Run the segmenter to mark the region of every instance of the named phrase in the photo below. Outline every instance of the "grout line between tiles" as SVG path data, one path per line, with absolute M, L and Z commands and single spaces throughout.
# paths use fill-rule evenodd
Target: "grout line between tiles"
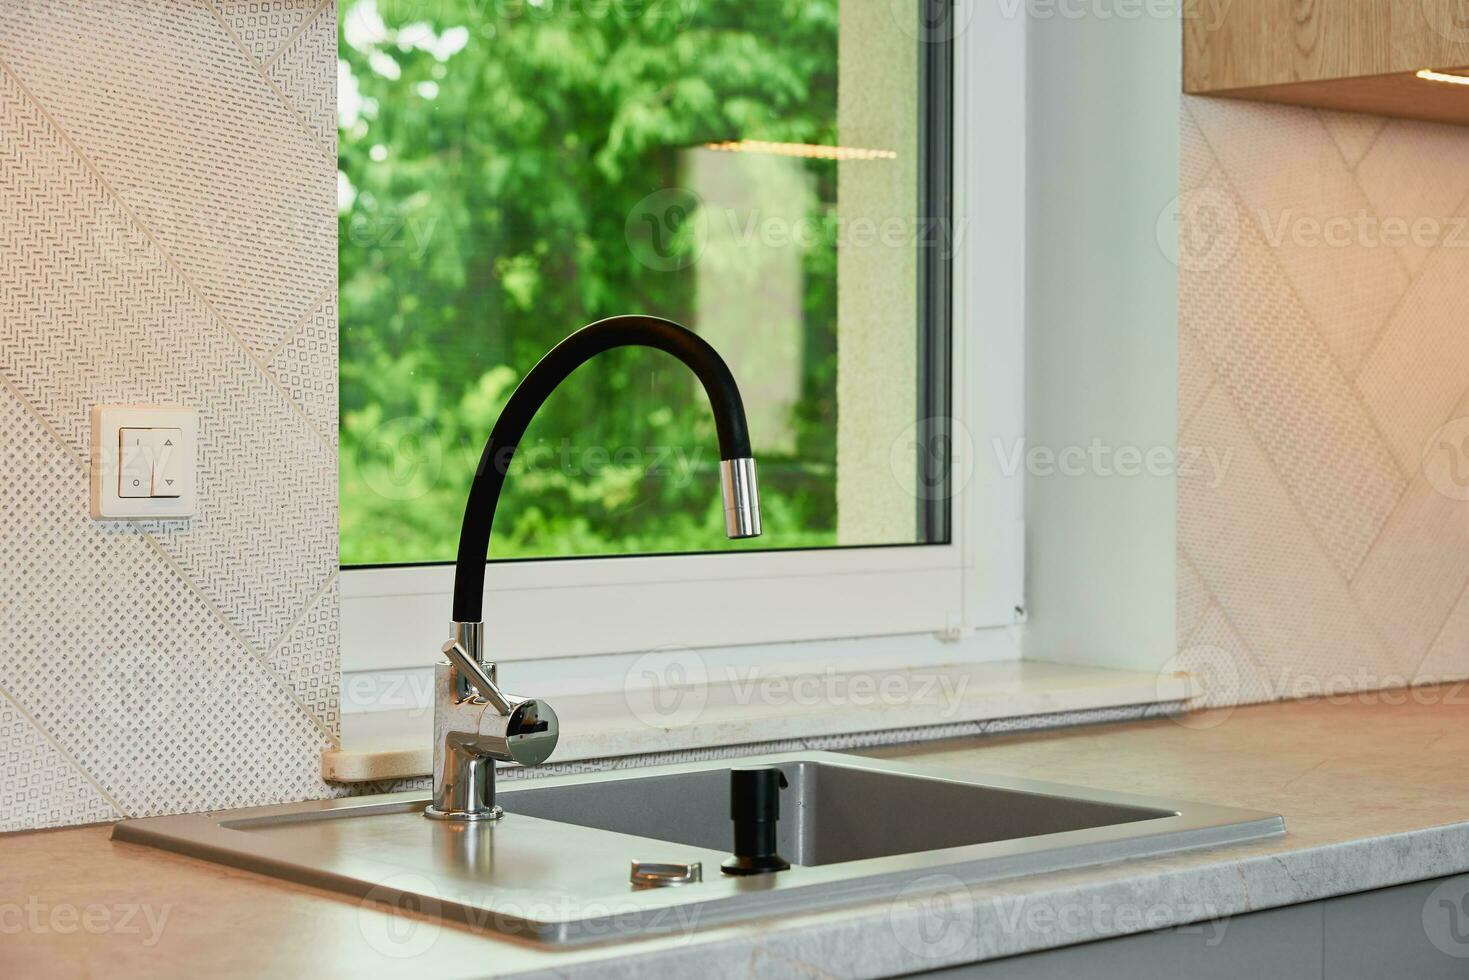
M 306 16 L 301 25 L 288 36 L 271 56 L 263 62 L 257 62 L 260 71 L 268 71 L 295 42 L 301 37 L 320 14 L 333 0 L 320 0 L 317 6 Z M 211 6 L 215 6 L 217 0 L 209 0 Z
M 1358 370 L 1358 376 L 1376 352 L 1388 330 L 1407 301 L 1413 287 L 1424 276 L 1431 264 L 1445 254 L 1444 246 L 1440 244 L 1433 249 L 1423 263 L 1417 275 L 1412 277 L 1409 287 L 1394 305 L 1387 318 L 1364 350 Z M 1469 205 L 1469 192 L 1467 192 L 1450 212 L 1453 216 L 1462 214 Z
M 259 662 L 266 673 L 300 708 L 327 737 L 339 745 L 339 737 L 305 705 L 299 700 L 270 667 L 268 663 L 238 631 L 224 613 L 161 546 L 152 532 L 142 531 L 137 536 L 159 556 L 187 588 L 193 592 L 245 651 Z M 79 456 L 66 440 L 59 435 L 49 422 L 25 397 L 4 372 L 0 370 L 0 383 L 57 443 L 61 451 L 87 476 L 91 463 Z M 318 590 L 307 605 L 307 610 L 320 596 L 323 590 Z M 327 587 L 336 577 L 337 571 L 333 570 L 328 579 Z
M 13 396 L 26 412 L 31 414 L 47 433 L 54 439 L 64 454 L 72 459 L 74 463 L 85 471 L 89 469 L 89 462 L 78 455 L 70 445 L 55 429 L 40 411 L 36 409 L 15 385 L 4 371 L 0 369 L 0 384 Z
M 337 167 L 336 155 L 327 151 L 312 128 L 308 119 L 291 98 L 280 87 L 271 76 L 248 52 L 243 41 L 221 14 L 213 0 L 208 0 L 207 5 L 210 14 L 261 80 L 275 95 L 281 104 L 292 116 L 300 130 L 334 173 Z M 307 18 L 304 26 L 310 26 L 321 13 L 324 3 Z
M 286 688 L 265 660 L 237 630 L 225 614 L 161 546 L 152 532 L 140 531 L 137 536 L 159 556 L 177 576 L 213 614 L 221 626 L 229 632 L 249 655 L 260 661 L 263 668 L 329 738 L 339 741 L 336 735 Z M 4 372 L 0 370 L 0 383 L 57 443 L 61 451 L 81 469 L 84 477 L 88 475 L 90 462 L 80 457 L 65 439 L 60 436 L 45 417 L 25 397 Z M 307 610 L 320 596 L 323 590 L 318 590 L 307 605 Z M 328 586 L 338 573 L 334 569 L 328 579 Z
M 17 711 L 37 732 L 46 741 L 60 754 L 115 812 L 119 819 L 129 816 L 124 808 L 80 763 L 21 703 L 21 702 L 0 683 L 0 696 L 11 703 Z
M 1347 372 L 1326 340 L 1320 325 L 1301 295 L 1294 280 L 1282 262 L 1276 248 L 1270 247 L 1267 239 L 1265 250 L 1312 329 L 1313 336 L 1324 347 L 1331 362 L 1345 383 L 1352 399 L 1364 415 L 1381 444 L 1383 450 L 1400 479 L 1407 480 L 1408 476 L 1394 450 L 1392 441 L 1386 437 L 1355 382 L 1356 373 Z M 1409 274 L 1409 280 L 1393 309 L 1377 330 L 1378 335 L 1385 331 L 1417 280 Z M 1243 210 L 1243 198 L 1232 176 L 1221 162 L 1220 173 L 1231 192 L 1235 204 Z M 1200 131 L 1216 161 L 1221 159 L 1207 131 L 1201 126 Z M 1358 362 L 1358 373 L 1366 362 L 1372 348 L 1368 347 Z M 1335 143 L 1317 115 L 1316 118 L 1328 141 Z M 1257 218 L 1246 211 L 1246 216 L 1258 233 Z
M 1375 643 L 1378 660 L 1384 665 L 1391 666 L 1391 646 L 1374 621 L 1358 605 L 1347 578 L 1336 564 L 1315 526 L 1309 519 L 1291 489 L 1274 464 L 1259 437 L 1235 401 L 1227 385 L 1218 379 L 1218 369 L 1207 354 L 1207 348 L 1194 336 L 1194 347 L 1203 353 L 1206 363 L 1220 388 L 1221 394 L 1241 417 L 1241 425 L 1251 443 L 1264 461 L 1270 475 L 1278 483 L 1285 498 L 1296 517 L 1302 524 L 1311 540 L 1316 546 L 1323 561 L 1342 578 L 1344 591 L 1351 606 L 1366 625 Z M 1195 573 L 1199 572 L 1198 563 L 1190 561 Z M 1183 497 L 1181 489 L 1179 510 L 1181 514 Z M 1180 323 L 1180 330 L 1188 329 Z M 1245 635 L 1239 634 L 1243 643 Z M 1180 543 L 1180 553 L 1184 549 Z
M 11 66 L 0 57 L 0 71 L 9 75 L 24 96 L 104 190 L 111 201 L 153 247 L 166 265 L 223 330 L 235 341 L 247 359 L 255 365 L 267 382 L 275 387 L 287 404 L 300 418 L 328 451 L 335 455 L 336 449 L 254 351 L 216 309 L 206 294 L 186 273 L 111 185 L 71 136 L 64 130 Z
M 1371 197 L 1362 185 L 1357 172 L 1357 167 L 1347 162 L 1344 154 L 1326 126 L 1318 109 L 1316 115 L 1318 121 L 1327 134 L 1327 138 L 1336 148 L 1349 175 L 1353 185 L 1372 210 L 1374 217 L 1381 218 Z M 1408 278 L 1409 290 L 1417 278 L 1400 248 L 1389 249 L 1402 270 Z M 1378 128 L 1370 145 L 1363 153 L 1358 163 L 1365 161 L 1382 136 L 1392 123 L 1390 121 Z M 1389 317 L 1379 329 L 1391 322 Z
M 1241 424 L 1251 443 L 1264 461 L 1270 474 L 1277 482 L 1297 519 L 1301 522 L 1323 559 L 1341 577 L 1349 592 L 1349 579 L 1332 557 L 1329 549 L 1288 483 L 1280 472 L 1267 449 L 1229 390 L 1229 386 L 1219 378 L 1219 370 L 1207 353 L 1207 346 L 1194 337 L 1194 346 L 1201 352 L 1222 395 L 1241 418 Z M 1203 407 L 1202 403 L 1192 419 L 1197 419 Z M 1180 323 L 1180 331 L 1189 329 Z
M 264 657 L 266 669 L 270 670 L 269 661 L 282 647 L 319 602 L 331 589 L 339 576 L 340 568 L 333 568 L 324 584 L 312 594 L 296 616 L 283 632 Z M 335 749 L 341 749 L 340 729 L 334 733 L 327 731 Z M 340 646 L 337 652 L 338 660 L 338 676 L 340 679 Z M 307 710 L 303 704 L 303 710 Z
M 174 571 L 219 618 L 232 638 L 257 662 L 263 671 L 327 738 L 336 740 L 330 727 L 299 699 L 286 683 L 270 666 L 267 659 L 244 637 L 211 598 L 198 589 L 177 562 L 166 552 L 152 535 L 142 536 L 170 569 Z
M 1427 645 L 1409 680 L 1410 685 L 1416 682 L 1421 677 L 1423 668 L 1439 642 L 1447 631 L 1449 624 L 1458 608 L 1469 595 L 1469 580 L 1449 608 L 1448 614 L 1435 632 L 1434 636 Z
M 311 301 L 306 310 L 262 358 L 268 369 L 274 360 L 297 336 L 304 328 L 306 324 L 335 292 L 338 285 L 335 279 L 326 285 Z
M 208 608 L 221 626 L 235 638 L 246 652 L 260 662 L 265 671 L 301 709 L 328 738 L 335 738 L 329 727 L 294 696 L 294 692 L 287 689 L 254 648 L 236 629 L 233 624 L 207 593 L 183 570 L 161 546 L 152 532 L 140 531 L 138 536 L 161 557 L 168 566 L 179 578 Z M 19 390 L 4 371 L 0 369 L 0 382 L 25 410 L 32 415 L 57 444 L 63 453 L 81 470 L 84 477 L 88 476 L 91 462 L 79 455 L 69 443 Z M 5 70 L 15 77 L 4 62 L 0 60 L 0 70 Z M 23 93 L 34 102 L 34 97 L 21 85 Z M 288 398 L 288 402 L 294 406 L 294 401 Z
M 1184 433 L 1192 424 L 1196 420 L 1216 388 L 1220 383 L 1211 371 L 1211 376 L 1209 382 L 1194 408 L 1190 411 L 1185 419 L 1181 420 L 1177 430 L 1180 440 Z M 1209 357 L 1201 351 L 1197 351 L 1194 356 L 1203 358 L 1207 362 Z M 1197 348 L 1198 344 L 1195 340 L 1192 345 Z
M 1208 599 L 1209 606 L 1218 610 L 1226 625 L 1238 640 L 1244 653 L 1258 670 L 1266 684 L 1268 693 L 1272 701 L 1283 701 L 1275 678 L 1272 678 L 1269 670 L 1258 654 L 1253 650 L 1248 639 L 1230 614 L 1212 585 L 1202 571 L 1198 563 L 1193 560 L 1186 547 L 1180 542 L 1178 546 L 1178 559 L 1188 567 L 1199 581 Z M 1194 637 L 1201 631 L 1208 612 L 1207 608 L 1195 630 Z

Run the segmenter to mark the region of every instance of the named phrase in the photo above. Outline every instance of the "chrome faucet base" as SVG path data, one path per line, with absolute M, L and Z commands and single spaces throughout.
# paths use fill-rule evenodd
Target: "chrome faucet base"
M 452 638 L 440 649 L 446 658 L 435 667 L 433 797 L 423 814 L 430 819 L 463 822 L 498 820 L 504 812 L 495 803 L 495 762 L 537 765 L 552 753 L 558 738 L 559 724 L 554 711 L 543 701 L 506 694 L 499 688 L 495 664 L 482 661 L 482 623 L 452 623 Z
M 503 809 L 498 805 L 494 805 L 488 810 L 444 810 L 433 804 L 429 804 L 423 812 L 425 817 L 436 820 L 460 822 L 473 822 L 499 820 L 504 814 Z

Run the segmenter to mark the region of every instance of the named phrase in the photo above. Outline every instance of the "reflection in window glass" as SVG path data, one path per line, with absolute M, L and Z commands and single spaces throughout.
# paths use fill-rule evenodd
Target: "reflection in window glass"
M 342 564 L 452 561 L 469 481 L 488 432 L 514 385 L 544 352 L 576 327 L 615 313 L 663 315 L 698 330 L 728 359 L 744 393 L 762 481 L 765 536 L 748 543 L 723 539 L 713 420 L 691 374 L 658 351 L 614 351 L 588 364 L 547 403 L 522 444 L 496 518 L 494 558 L 919 543 L 913 438 L 918 392 L 918 43 L 889 2 L 818 0 L 342 0 L 339 61 Z

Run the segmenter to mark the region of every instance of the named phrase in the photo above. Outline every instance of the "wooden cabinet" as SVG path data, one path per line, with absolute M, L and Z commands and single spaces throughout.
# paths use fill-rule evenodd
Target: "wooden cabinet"
M 1469 124 L 1469 85 L 1421 79 L 1417 72 L 1428 69 L 1469 78 L 1469 0 L 1184 0 L 1184 90 L 1190 94 L 1214 95 Z

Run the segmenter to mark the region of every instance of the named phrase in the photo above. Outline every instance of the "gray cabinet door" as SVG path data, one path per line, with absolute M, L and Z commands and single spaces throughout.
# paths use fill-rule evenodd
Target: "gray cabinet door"
M 1215 922 L 1135 935 L 937 971 L 928 976 L 972 980 L 1230 980 L 1469 980 L 1469 875 L 1460 875 L 1243 915 Z

